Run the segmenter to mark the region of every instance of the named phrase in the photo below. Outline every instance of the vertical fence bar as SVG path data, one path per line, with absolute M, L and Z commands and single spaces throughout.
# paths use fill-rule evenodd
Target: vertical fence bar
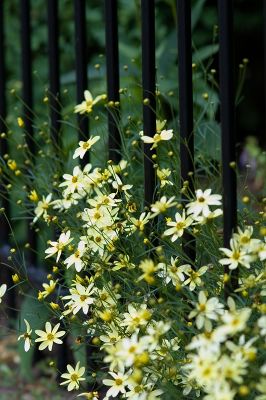
M 6 128 L 5 121 L 7 108 L 6 101 L 6 74 L 5 51 L 4 15 L 4 1 L 0 1 L 0 6 L 0 133 L 6 133 Z M 1 208 L 3 206 L 5 215 L 1 213 L 0 218 L 1 229 L 0 230 L 0 262 L 6 263 L 10 248 L 9 241 L 10 229 L 7 220 L 10 220 L 10 214 L 9 197 L 8 192 L 4 187 L 8 183 L 4 178 L 1 187 L 2 196 L 1 203 Z M 11 317 L 15 317 L 15 298 L 14 293 L 8 290 L 6 294 L 6 298 L 5 303 L 8 308 L 8 315 Z M 13 284 L 11 271 L 4 265 L 0 265 L 1 283 L 6 283 L 9 289 Z M 8 152 L 8 144 L 7 139 L 2 138 L 0 143 L 1 145 L 1 151 L 0 149 L 1 157 Z
M 55 145 L 60 143 L 59 136 L 60 122 L 60 82 L 59 59 L 59 33 L 58 10 L 58 0 L 48 0 L 48 47 L 49 69 L 49 101 L 50 107 L 51 129 L 51 137 Z
M 219 43 L 220 43 L 219 58 L 220 101 L 221 128 L 222 138 L 222 153 L 223 209 L 224 218 L 223 227 L 224 246 L 229 247 L 232 234 L 237 222 L 237 191 L 236 174 L 234 168 L 229 164 L 236 161 L 236 154 L 235 131 L 234 80 L 233 76 L 234 72 L 233 65 L 233 0 L 218 0 L 219 28 Z M 234 272 L 231 276 L 231 281 L 226 285 L 225 290 L 227 296 L 231 289 L 237 286 L 237 274 Z M 230 272 L 226 267 L 225 272 Z
M 181 185 L 185 181 L 189 181 L 189 189 L 193 191 L 194 161 L 194 144 L 193 121 L 193 102 L 192 79 L 192 53 L 191 30 L 191 0 L 177 0 L 178 26 L 178 59 L 179 81 L 179 111 L 180 133 L 180 159 Z M 191 260 L 195 260 L 195 242 L 191 234 L 185 233 L 183 242 L 185 253 Z
M 76 64 L 76 74 L 77 96 L 77 104 L 81 103 L 84 99 L 84 92 L 87 88 L 88 83 L 87 74 L 87 52 L 86 29 L 86 4 L 85 0 L 75 0 L 74 4 L 75 16 L 75 42 Z M 89 121 L 87 116 L 78 114 L 77 116 L 79 132 L 79 140 L 84 140 L 88 139 L 89 131 Z M 81 166 L 87 164 L 89 160 L 88 151 L 84 157 L 81 161 Z
M 6 115 L 6 76 L 5 53 L 5 46 L 4 23 L 4 1 L 1 1 L 0 4 L 0 133 L 5 133 L 6 131 L 5 121 Z M 9 227 L 6 219 L 2 213 L 1 218 L 0 241 L 1 247 L 7 244 L 8 240 L 9 232 Z M 9 207 L 8 192 L 4 189 L 5 181 L 2 187 L 4 197 L 2 197 L 1 206 L 5 209 L 5 213 L 8 218 L 9 216 Z M 1 139 L 1 156 L 8 153 L 8 145 L 7 140 Z
M 141 0 L 141 7 L 142 33 L 142 72 L 143 100 L 149 104 L 143 105 L 143 130 L 145 135 L 153 137 L 156 132 L 156 110 L 155 87 L 155 7 L 154 0 Z M 146 204 L 152 203 L 155 189 L 155 172 L 153 166 L 152 156 L 154 153 L 150 148 L 150 144 L 144 144 L 144 195 Z
M 119 102 L 120 97 L 119 94 L 119 63 L 118 40 L 118 27 L 117 4 L 117 0 L 105 0 L 105 24 L 106 46 L 106 57 L 107 79 L 107 89 L 108 101 Z M 109 158 L 117 163 L 120 159 L 119 151 L 121 146 L 121 140 L 118 126 L 119 114 L 119 108 L 115 104 L 114 107 L 110 107 L 108 114 L 109 145 Z
M 23 111 L 24 128 L 26 136 L 26 141 L 31 156 L 34 156 L 35 152 L 35 148 L 33 136 L 33 128 L 32 124 L 33 120 L 33 93 L 32 70 L 31 40 L 30 13 L 30 0 L 21 0 L 20 3 L 21 27 L 21 50 L 22 72 L 22 89 Z M 29 252 L 28 259 L 29 263 L 33 266 L 36 266 L 37 262 L 37 236 L 31 227 L 29 222 L 27 228 L 27 236 L 31 251 Z

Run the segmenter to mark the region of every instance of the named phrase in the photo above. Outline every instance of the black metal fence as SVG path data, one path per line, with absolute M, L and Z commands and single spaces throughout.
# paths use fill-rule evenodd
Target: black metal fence
M 232 38 L 233 20 L 233 0 L 218 0 L 220 59 L 219 77 L 220 85 L 220 108 L 223 182 L 224 246 L 228 248 L 230 237 L 237 223 L 236 202 L 236 174 L 230 163 L 235 161 L 234 107 L 233 56 Z M 180 144 L 180 152 L 181 182 L 188 181 L 192 189 L 193 182 L 192 175 L 194 169 L 192 65 L 191 24 L 191 0 L 176 0 L 178 20 L 178 66 L 176 73 L 179 84 L 179 114 L 181 139 Z M 143 105 L 143 129 L 146 135 L 153 136 L 156 129 L 156 103 L 155 99 L 156 81 L 155 38 L 155 0 L 141 0 L 142 24 L 142 71 L 143 99 L 148 99 L 149 107 Z M 60 144 L 60 85 L 59 66 L 60 60 L 58 48 L 59 30 L 58 0 L 47 0 L 49 87 L 50 98 L 49 102 L 51 121 L 50 130 L 53 141 Z M 35 154 L 34 142 L 32 138 L 34 134 L 32 125 L 34 104 L 33 97 L 31 42 L 32 37 L 30 16 L 31 0 L 20 0 L 21 52 L 22 101 L 25 105 L 23 117 L 27 134 L 27 143 L 31 153 Z M 105 8 L 107 91 L 109 101 L 119 102 L 119 74 L 118 27 L 117 0 L 105 0 Z M 87 76 L 87 57 L 84 51 L 86 47 L 86 0 L 73 0 L 74 6 L 76 74 L 76 99 L 78 104 L 82 101 L 85 89 L 90 87 Z M 3 8 L 5 0 L 0 0 L 0 132 L 6 132 L 5 120 L 7 113 L 6 98 L 7 94 L 5 61 L 6 57 L 5 36 L 5 25 L 9 22 L 4 20 Z M 155 189 L 155 170 L 153 166 L 152 152 L 149 145 L 144 145 L 145 191 L 145 200 L 147 204 L 153 201 Z M 108 116 L 109 140 L 109 157 L 115 161 L 119 160 L 120 137 L 117 125 L 118 115 L 110 112 Z M 1 217 L 0 242 L 2 250 L 2 257 L 8 254 L 10 227 L 5 218 Z M 82 136 L 89 136 L 89 119 L 78 116 L 78 126 Z M 28 225 L 28 241 L 32 249 L 36 249 L 36 234 Z M 7 219 L 11 215 L 7 191 L 2 203 Z M 8 152 L 8 141 L 1 141 L 1 157 Z M 31 251 L 29 258 L 29 264 L 36 265 L 36 251 Z M 188 255 L 193 259 L 195 255 L 195 246 L 190 246 Z M 11 295 L 9 305 L 14 306 L 13 296 Z M 191 242 L 191 236 L 184 239 Z M 13 284 L 9 275 L 9 284 Z

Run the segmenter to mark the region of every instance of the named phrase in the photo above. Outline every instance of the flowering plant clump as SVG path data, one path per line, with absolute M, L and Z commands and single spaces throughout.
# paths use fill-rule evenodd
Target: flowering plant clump
M 72 156 L 76 164 L 68 171 L 61 174 L 57 187 L 51 185 L 47 193 L 36 188 L 31 190 L 28 197 L 33 204 L 33 224 L 45 224 L 56 227 L 56 238 L 51 236 L 44 252 L 51 268 L 38 298 L 50 308 L 51 318 L 36 330 L 31 329 L 31 320 L 25 320 L 26 332 L 19 335 L 19 340 L 25 340 L 25 352 L 40 342 L 39 349 L 49 351 L 62 344 L 68 332 L 77 337 L 80 343 L 91 348 L 86 365 L 77 359 L 75 365 L 67 364 L 67 371 L 61 371 L 62 385 L 67 385 L 67 391 L 85 389 L 88 382 L 96 388 L 93 392 L 80 392 L 79 396 L 90 399 L 99 399 L 98 387 L 105 393 L 103 399 L 120 399 L 147 400 L 180 398 L 214 400 L 232 400 L 240 397 L 259 400 L 266 399 L 266 366 L 265 362 L 266 308 L 264 301 L 266 294 L 266 248 L 265 231 L 251 216 L 233 233 L 229 249 L 222 245 L 222 196 L 216 193 L 216 182 L 212 179 L 214 187 L 193 177 L 196 191 L 185 182 L 180 186 L 176 161 L 177 131 L 167 128 L 167 120 L 159 121 L 152 137 L 140 132 L 135 136 L 133 145 L 144 143 L 150 144 L 155 153 L 154 173 L 158 177 L 153 204 L 145 204 L 139 178 L 142 151 L 137 149 L 133 156 L 123 153 L 118 164 L 110 160 L 104 165 L 95 165 L 91 162 L 82 167 L 78 162 L 88 152 L 93 155 L 94 145 L 101 143 L 102 137 L 93 135 L 86 141 L 81 141 Z M 85 101 L 75 108 L 75 112 L 91 114 L 103 96 L 94 97 L 85 91 Z M 237 272 L 238 285 L 226 300 L 223 286 L 231 284 L 231 277 Z M 196 257 L 190 258 L 191 249 L 195 251 Z M 2 285 L 0 291 L 2 297 L 6 288 Z

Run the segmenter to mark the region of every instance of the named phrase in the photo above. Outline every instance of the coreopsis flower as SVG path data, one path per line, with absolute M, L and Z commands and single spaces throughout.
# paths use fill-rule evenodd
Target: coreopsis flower
M 109 373 L 113 379 L 104 379 L 102 383 L 106 386 L 110 386 L 110 389 L 108 390 L 104 399 L 105 400 L 109 399 L 111 397 L 117 398 L 117 397 L 119 393 L 124 394 L 126 393 L 126 388 L 128 381 L 129 376 L 125 374 L 123 373 L 125 372 L 119 372 L 117 373 L 109 371 Z
M 249 340 L 246 343 L 245 339 L 245 335 L 241 335 L 239 339 L 238 344 L 236 344 L 232 341 L 227 340 L 225 344 L 227 348 L 231 351 L 233 357 L 240 360 L 243 359 L 247 361 L 254 361 L 256 357 L 257 352 L 257 348 L 253 346 L 252 346 L 255 341 L 258 340 L 258 337 L 253 337 Z
M 146 260 L 142 260 L 139 266 L 143 273 L 138 279 L 138 281 L 142 280 L 143 278 L 148 284 L 152 284 L 155 282 L 154 273 L 158 270 L 158 266 L 156 265 L 152 259 L 144 259 Z
M 86 141 L 81 141 L 79 142 L 79 146 L 75 151 L 73 157 L 73 159 L 80 157 L 82 160 L 87 151 L 91 149 L 91 148 L 100 138 L 100 136 L 94 136 L 96 137 L 91 137 Z
M 237 309 L 234 301 L 230 296 L 228 299 L 229 310 L 226 310 L 221 317 L 221 319 L 223 323 L 223 325 L 218 327 L 217 330 L 223 334 L 229 335 L 233 335 L 244 330 L 246 327 L 247 322 L 249 319 L 252 311 L 250 308 L 246 307 L 239 309 Z
M 32 342 L 31 333 L 32 335 L 32 330 L 29 323 L 25 318 L 24 320 L 26 327 L 26 332 L 25 332 L 21 335 L 18 338 L 18 342 L 20 339 L 24 339 L 24 348 L 25 352 L 28 352 L 31 346 Z
M 148 345 L 147 341 L 143 338 L 138 339 L 138 333 L 134 334 L 129 338 L 128 337 L 124 338 L 119 342 L 118 347 L 118 351 L 117 356 L 120 357 L 126 367 L 129 367 L 133 365 L 136 360 L 137 360 L 139 355 L 144 355 L 144 352 L 146 357 L 144 358 L 148 359 L 149 357 L 147 353 L 145 353 L 147 349 Z
M 75 106 L 74 111 L 76 113 L 83 114 L 87 113 L 91 113 L 93 110 L 93 106 L 99 102 L 101 100 L 105 98 L 105 96 L 103 95 L 99 95 L 95 97 L 95 99 L 94 100 L 91 93 L 89 90 L 85 90 L 84 92 L 84 96 L 85 100 L 81 103 Z
M 73 170 L 72 176 L 71 174 L 64 174 L 63 177 L 66 180 L 60 184 L 59 187 L 63 187 L 66 186 L 66 188 L 64 191 L 64 196 L 66 196 L 75 192 L 80 192 L 84 189 L 85 185 L 85 178 L 83 173 L 79 166 L 76 166 Z
M 152 313 L 151 312 L 151 311 L 147 309 L 147 305 L 146 304 L 142 304 L 138 309 L 130 303 L 128 306 L 128 312 L 123 314 L 124 318 L 120 325 L 122 326 L 126 326 L 127 327 L 127 331 L 131 332 L 135 331 L 135 329 L 141 326 L 145 326 L 151 318 Z
M 165 264 L 163 263 L 159 263 L 158 265 L 159 273 L 158 271 L 158 276 L 164 279 L 166 284 L 170 283 L 171 281 L 173 285 L 177 287 L 181 286 L 182 283 L 185 279 L 184 270 L 184 266 L 180 267 L 177 266 L 178 259 L 177 257 L 175 258 L 171 257 L 171 261 L 170 265 Z M 191 265 L 187 265 L 188 268 L 191 268 Z
M 33 190 L 29 193 L 28 198 L 33 202 L 37 202 L 39 199 L 39 197 L 36 191 L 37 190 Z
M 53 292 L 54 292 L 54 291 L 56 287 L 56 285 L 58 281 L 50 280 L 48 284 L 47 283 L 43 283 L 42 285 L 44 289 L 45 290 L 41 292 L 42 299 L 43 298 L 45 298 Z
M 116 174 L 115 173 L 114 180 L 112 183 L 113 188 L 118 192 L 124 192 L 126 196 L 126 197 L 130 197 L 129 193 L 127 191 L 131 189 L 134 186 L 132 185 L 126 184 L 124 185 L 121 180 L 119 176 Z
M 232 354 L 229 358 L 228 355 L 223 354 L 219 361 L 220 369 L 220 380 L 225 381 L 229 379 L 239 384 L 243 383 L 243 376 L 241 376 L 247 374 L 246 368 L 247 370 L 247 364 L 246 360 L 242 358 L 232 357 Z
M 176 205 L 177 204 L 174 200 L 175 198 L 174 196 L 168 199 L 166 198 L 168 197 L 164 196 L 159 200 L 157 201 L 153 204 L 151 204 L 151 211 L 153 212 L 152 217 L 154 217 L 160 214 L 165 212 L 170 208 Z
M 187 208 L 187 213 L 193 215 L 193 217 L 196 217 L 201 214 L 205 217 L 209 217 L 207 216 L 211 213 L 210 206 L 214 206 L 214 205 L 218 206 L 221 205 L 221 201 L 222 197 L 221 195 L 213 194 L 211 194 L 211 189 L 207 189 L 203 192 L 201 189 L 197 189 L 199 190 L 196 190 L 196 200 L 188 203 L 186 206 Z
M 236 390 L 232 388 L 229 384 L 229 383 L 224 380 L 221 383 L 218 379 L 211 387 L 212 388 L 208 389 L 208 393 L 204 398 L 204 400 L 230 400 L 234 400 L 236 395 Z
M 190 216 L 186 217 L 185 211 L 184 209 L 182 215 L 177 212 L 175 215 L 175 221 L 167 221 L 166 225 L 172 227 L 168 229 L 164 232 L 165 237 L 166 236 L 172 236 L 171 239 L 172 242 L 176 241 L 179 238 L 184 234 L 184 230 L 192 224 L 193 220 Z
M 145 228 L 145 225 L 150 221 L 151 217 L 151 213 L 149 211 L 148 213 L 144 212 L 138 217 L 140 218 L 130 217 L 130 219 L 131 225 L 126 229 L 131 233 L 132 233 L 137 230 L 138 230 L 141 232 L 143 232 Z
M 46 322 L 45 327 L 45 331 L 39 330 L 35 330 L 35 333 L 40 337 L 36 339 L 35 338 L 35 342 L 42 342 L 39 346 L 39 350 L 43 350 L 48 347 L 48 350 L 51 351 L 54 343 L 61 344 L 63 343 L 61 339 L 58 338 L 62 337 L 67 332 L 63 331 L 57 331 L 60 327 L 60 323 L 56 324 L 52 330 L 52 326 L 50 322 Z
M 86 379 L 82 377 L 84 375 L 85 371 L 85 367 L 80 367 L 80 362 L 78 362 L 74 369 L 69 363 L 67 366 L 67 371 L 69 372 L 61 374 L 61 378 L 66 379 L 64 382 L 60 383 L 60 385 L 68 385 L 67 387 L 67 391 L 78 390 L 80 385 L 80 381 L 84 381 Z
M 103 342 L 103 346 L 102 344 L 101 349 L 110 346 L 112 346 L 121 340 L 121 336 L 116 326 L 112 323 L 109 324 L 108 325 L 108 329 L 105 333 L 105 334 L 100 336 L 99 339 Z
M 163 141 L 167 141 L 173 138 L 173 130 L 171 129 L 169 130 L 163 130 L 160 132 L 154 133 L 156 134 L 152 137 L 144 135 L 142 135 L 140 136 L 142 141 L 145 143 L 152 143 L 151 149 L 153 149 L 157 147 L 159 142 Z
M 57 253 L 57 257 L 56 262 L 58 262 L 63 250 L 73 239 L 74 238 L 70 238 L 71 233 L 69 229 L 66 233 L 62 232 L 58 240 L 59 241 L 50 241 L 50 243 L 48 243 L 52 246 L 45 250 L 45 253 L 48 254 L 45 258 L 51 257 Z
M 95 291 L 94 283 L 90 283 L 87 288 L 79 283 L 76 283 L 75 287 L 70 289 L 71 294 L 63 297 L 63 300 L 70 300 L 66 303 L 65 307 L 68 307 L 69 309 L 63 313 L 66 315 L 70 312 L 71 312 L 75 315 L 76 314 L 82 309 L 83 313 L 87 314 L 89 310 L 89 306 L 95 301 L 95 298 L 91 296 Z
M 82 269 L 84 265 L 82 258 L 86 250 L 86 246 L 84 241 L 80 241 L 78 245 L 78 247 L 75 252 L 68 257 L 64 262 L 66 265 L 67 270 L 69 268 L 74 264 L 74 266 L 77 272 L 80 272 Z
M 201 276 L 205 273 L 207 272 L 208 268 L 207 266 L 204 266 L 197 270 L 195 270 L 189 265 L 180 266 L 180 267 L 186 276 L 187 274 L 188 278 L 183 282 L 183 285 L 189 285 L 189 290 L 193 291 L 196 287 L 197 286 L 201 286 L 202 284 Z
M 223 248 L 218 249 L 223 252 L 227 257 L 219 260 L 219 263 L 223 265 L 228 265 L 229 269 L 234 270 L 232 269 L 236 269 L 239 265 L 241 265 L 247 268 L 250 268 L 250 264 L 255 258 L 251 255 L 246 253 L 246 251 L 242 250 L 241 249 L 239 244 L 235 239 L 231 239 L 230 241 L 230 245 L 231 249 Z
M 93 227 L 99 229 L 107 227 L 112 225 L 114 222 L 117 216 L 118 209 L 116 208 L 111 209 L 111 210 L 106 207 L 102 206 L 101 206 L 90 209 L 86 207 L 82 213 L 82 219 L 85 223 L 86 221 L 85 227 Z
M 189 379 L 194 380 L 201 386 L 205 386 L 207 387 L 211 385 L 218 380 L 219 380 L 219 376 L 220 372 L 218 359 L 220 354 L 211 353 L 213 352 L 202 350 L 204 349 L 199 349 L 199 352 L 196 354 L 189 354 L 190 362 L 189 364 L 187 364 L 183 367 L 184 371 L 189 371 L 189 376 L 188 374 Z
M 0 287 L 0 303 L 2 302 L 2 298 L 4 295 L 7 289 L 7 285 L 6 284 L 2 284 Z
M 198 329 L 202 329 L 204 327 L 206 331 L 211 331 L 212 327 L 211 320 L 217 320 L 219 315 L 223 314 L 223 310 L 224 306 L 219 302 L 218 298 L 214 297 L 208 299 L 204 292 L 205 291 L 200 291 L 198 298 L 198 303 L 194 303 L 195 309 L 191 311 L 189 315 L 189 319 L 196 317 L 196 325 Z
M 36 216 L 34 217 L 33 222 L 34 224 L 42 215 L 45 221 L 48 215 L 47 211 L 49 208 L 51 204 L 52 196 L 51 192 L 47 197 L 43 196 L 42 199 L 42 200 L 37 203 L 37 207 L 35 208 L 34 212 Z
M 166 185 L 173 185 L 173 182 L 167 179 L 171 174 L 173 172 L 168 168 L 163 168 L 161 169 L 157 168 L 156 173 L 157 176 L 160 182 L 161 189 L 162 188 Z

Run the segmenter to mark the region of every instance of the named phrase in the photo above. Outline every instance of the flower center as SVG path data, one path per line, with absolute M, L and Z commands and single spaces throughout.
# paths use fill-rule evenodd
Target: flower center
M 198 200 L 198 202 L 202 203 L 205 202 L 205 198 L 203 197 L 199 197 Z
M 115 384 L 119 386 L 123 383 L 122 379 L 118 378 L 115 379 Z
M 53 341 L 54 339 L 54 335 L 52 333 L 48 333 L 47 336 L 47 340 L 49 341 Z
M 71 380 L 75 382 L 77 382 L 79 377 L 78 376 L 76 373 L 73 373 L 71 376 Z
M 76 183 L 78 180 L 77 176 L 73 176 L 72 179 L 72 183 Z

